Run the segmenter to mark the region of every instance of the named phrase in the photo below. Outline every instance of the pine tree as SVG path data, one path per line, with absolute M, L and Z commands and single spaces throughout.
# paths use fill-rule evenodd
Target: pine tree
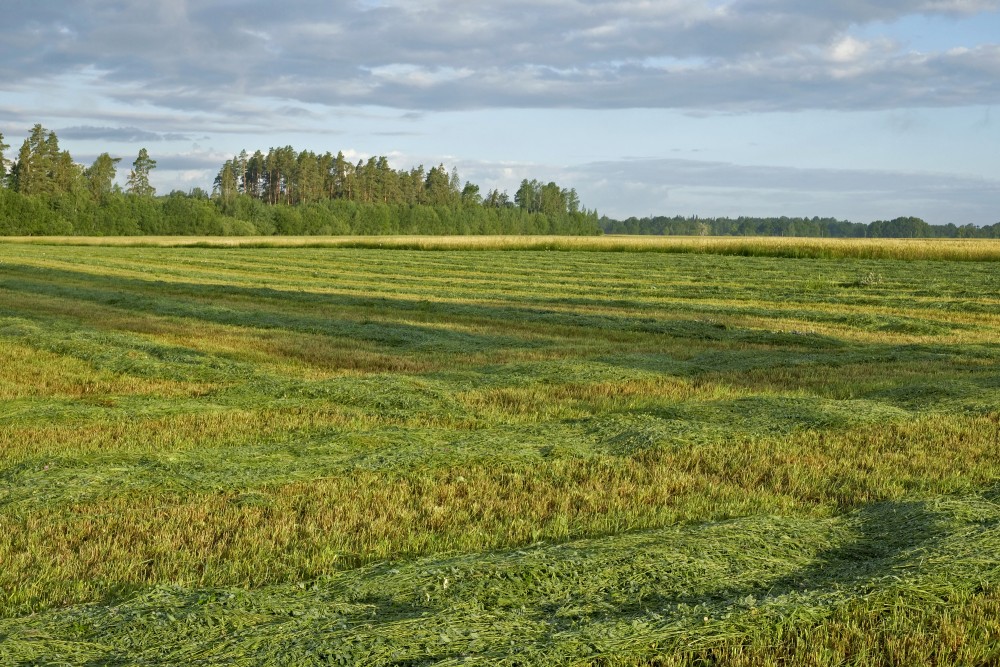
M 143 197 L 151 197 L 155 195 L 155 189 L 149 182 L 149 175 L 152 169 L 156 168 L 156 161 L 150 158 L 146 148 L 142 148 L 139 152 L 137 158 L 133 163 L 133 168 L 129 175 L 127 183 L 127 191 L 131 194 Z
M 223 203 L 228 204 L 236 197 L 238 190 L 237 173 L 238 167 L 234 167 L 234 161 L 227 161 L 223 166 L 215 180 L 213 189 Z
M 247 152 L 244 148 L 234 161 L 235 175 L 237 179 L 239 192 L 243 193 L 247 193 L 247 186 L 249 162 L 249 157 Z

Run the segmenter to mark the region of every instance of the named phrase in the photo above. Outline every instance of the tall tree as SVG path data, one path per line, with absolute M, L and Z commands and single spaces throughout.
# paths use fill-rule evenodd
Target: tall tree
M 335 198 L 336 187 L 335 172 L 335 160 L 333 155 L 328 151 L 317 158 L 318 169 L 322 182 L 322 190 L 323 196 L 327 199 L 331 199 Z
M 20 193 L 30 195 L 51 193 L 53 189 L 52 180 L 52 157 L 49 153 L 50 149 L 54 142 L 48 140 L 50 135 L 54 138 L 54 134 L 45 130 L 41 124 L 36 124 L 32 129 L 31 134 L 23 142 L 12 170 L 12 184 L 14 189 Z
M 133 163 L 133 167 L 128 177 L 127 186 L 127 191 L 132 194 L 142 197 L 151 197 L 155 195 L 155 188 L 150 184 L 149 179 L 150 172 L 156 168 L 156 161 L 150 158 L 146 148 L 142 148 L 139 152 L 137 158 Z
M 106 152 L 98 156 L 92 165 L 84 171 L 84 179 L 88 190 L 96 202 L 103 202 L 114 189 L 114 182 L 117 172 L 117 165 L 122 158 L 113 158 Z
M 289 145 L 281 148 L 270 148 L 264 162 L 267 197 L 270 204 L 282 203 L 286 204 L 290 203 L 292 193 L 295 187 L 297 155 L 293 147 Z
M 264 185 L 266 178 L 266 159 L 262 152 L 258 149 L 248 161 L 247 166 L 246 178 L 244 182 L 244 193 L 258 199 L 265 199 L 265 190 Z
M 531 180 L 523 179 L 518 190 L 515 194 L 514 201 L 516 206 L 529 212 L 536 212 L 540 210 L 540 199 L 541 183 L 536 180 Z
M 425 182 L 425 191 L 426 203 L 432 205 L 447 205 L 452 197 L 452 190 L 451 181 L 448 171 L 441 163 L 439 166 L 431 168 L 426 177 Z
M 402 200 L 402 189 L 399 174 L 391 168 L 385 156 L 380 156 L 377 160 L 375 166 L 375 188 L 377 200 L 383 203 L 394 203 Z
M 53 142 L 52 149 L 52 184 L 54 193 L 63 193 L 70 192 L 78 188 L 82 184 L 83 166 L 74 163 L 69 152 L 65 150 L 59 152 L 57 144 Z
M 481 205 L 483 202 L 479 186 L 467 181 L 461 193 L 462 203 L 467 206 L 474 206 Z
M 21 146 L 16 163 L 12 167 L 10 179 L 12 187 L 19 192 L 30 195 L 48 195 L 65 193 L 74 189 L 79 182 L 81 171 L 80 167 L 74 163 L 69 151 L 60 151 L 56 134 L 36 124 Z
M 248 174 L 248 169 L 249 157 L 247 152 L 244 148 L 233 162 L 236 177 L 238 181 L 238 187 L 241 192 L 246 192 L 246 185 Z
M 555 182 L 550 182 L 540 188 L 538 195 L 538 209 L 543 213 L 551 217 L 561 215 L 566 212 L 566 204 L 563 192 Z
M 568 190 L 563 190 L 564 198 L 566 202 L 568 212 L 571 214 L 575 214 L 580 212 L 580 208 L 581 206 L 579 196 L 574 187 Z
M 321 158 L 311 151 L 302 151 L 297 157 L 297 162 L 295 171 L 297 175 L 293 203 L 309 203 L 319 201 L 324 195 L 324 174 L 321 169 Z
M 485 206 L 493 208 L 507 208 L 510 204 L 510 199 L 508 193 L 505 191 L 502 192 L 497 189 L 492 189 L 487 194 L 482 203 Z
M 424 199 L 425 184 L 426 176 L 423 164 L 411 169 L 405 176 L 401 175 L 402 197 L 404 202 L 411 205 L 419 203 L 423 203 Z
M 4 143 L 4 138 L 2 133 L 0 133 L 0 186 L 4 185 L 7 174 L 7 161 L 4 153 L 11 145 Z
M 238 166 L 234 167 L 234 160 L 226 161 L 216 178 L 213 185 L 213 190 L 219 197 L 223 203 L 228 204 L 235 198 L 238 192 L 238 185 L 237 176 Z
M 333 196 L 336 198 L 349 198 L 348 183 L 348 173 L 351 163 L 346 160 L 342 151 L 338 151 L 334 161 L 332 169 L 333 173 Z

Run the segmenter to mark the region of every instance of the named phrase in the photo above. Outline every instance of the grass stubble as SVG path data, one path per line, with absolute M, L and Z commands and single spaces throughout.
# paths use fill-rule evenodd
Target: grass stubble
M 0 255 L 0 664 L 384 664 L 819 665 L 994 664 L 1000 661 L 1000 373 L 997 369 L 1000 282 L 990 244 L 898 244 L 749 241 L 724 249 L 718 239 L 685 241 L 700 250 L 641 252 L 620 240 L 614 248 L 591 245 L 521 246 L 529 240 L 365 240 L 339 247 L 67 245 L 4 242 Z

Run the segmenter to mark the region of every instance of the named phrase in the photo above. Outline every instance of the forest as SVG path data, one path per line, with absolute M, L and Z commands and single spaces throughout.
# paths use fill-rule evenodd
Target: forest
M 482 194 L 478 185 L 467 181 L 463 184 L 456 169 L 449 170 L 442 164 L 426 170 L 422 165 L 408 170 L 393 170 L 384 155 L 353 164 L 341 153 L 297 151 L 292 146 L 240 154 L 222 165 L 210 193 L 200 188 L 158 196 L 149 178 L 157 163 L 143 147 L 132 164 L 124 188 L 115 183 L 121 159 L 102 152 L 89 167 L 76 163 L 68 151 L 60 148 L 56 133 L 36 124 L 13 160 L 5 158 L 9 147 L 0 133 L 0 235 L 334 235 L 421 234 L 528 234 L 589 235 L 600 233 L 597 212 L 583 208 L 575 189 L 524 178 L 513 198 L 497 189 Z
M 615 220 L 583 207 L 576 189 L 524 178 L 513 196 L 496 188 L 485 192 L 443 165 L 395 170 L 384 155 L 352 163 L 342 151 L 318 153 L 288 146 L 250 153 L 246 149 L 221 165 L 210 192 L 201 188 L 158 196 L 149 176 L 158 164 L 143 147 L 131 165 L 124 188 L 116 182 L 121 158 L 102 152 L 89 167 L 79 164 L 59 144 L 57 134 L 36 123 L 13 160 L 7 157 L 8 146 L 0 133 L 0 236 L 77 235 L 105 236 L 178 235 L 214 236 L 446 234 L 463 235 L 588 235 L 603 234 L 706 236 L 771 236 L 849 238 L 1000 238 L 1000 222 L 986 226 L 948 224 L 935 226 L 913 215 L 862 223 L 827 217 L 745 217 L 656 216 Z
M 917 217 L 903 216 L 888 220 L 877 220 L 867 224 L 826 217 L 759 217 L 715 218 L 695 216 L 655 216 L 618 220 L 602 217 L 600 223 L 603 232 L 609 234 L 683 236 L 766 236 L 852 238 L 1000 238 L 1000 223 L 981 227 L 969 224 L 959 226 L 954 224 L 932 225 Z

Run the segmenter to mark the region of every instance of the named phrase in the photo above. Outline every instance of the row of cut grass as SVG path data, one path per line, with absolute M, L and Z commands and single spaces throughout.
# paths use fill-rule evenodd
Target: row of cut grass
M 0 420 L 0 662 L 295 662 L 449 664 L 467 656 L 485 663 L 687 664 L 781 660 L 833 666 L 855 656 L 881 655 L 886 661 L 988 662 L 996 625 L 995 492 L 999 480 L 999 278 L 990 262 L 850 257 L 820 259 L 661 252 L 545 252 L 508 245 L 504 253 L 484 252 L 473 244 L 437 252 L 339 247 L 153 247 L 28 244 L 0 243 Z

